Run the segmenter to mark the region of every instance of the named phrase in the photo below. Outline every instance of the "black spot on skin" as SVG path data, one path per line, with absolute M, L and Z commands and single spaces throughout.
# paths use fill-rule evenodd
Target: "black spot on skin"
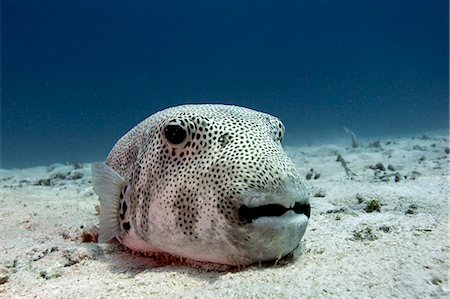
M 125 222 L 124 224 L 123 222 L 123 228 L 128 231 L 131 227 L 130 223 L 129 222 Z
M 122 209 L 122 213 L 125 214 L 127 210 L 127 206 L 126 202 L 123 202 Z

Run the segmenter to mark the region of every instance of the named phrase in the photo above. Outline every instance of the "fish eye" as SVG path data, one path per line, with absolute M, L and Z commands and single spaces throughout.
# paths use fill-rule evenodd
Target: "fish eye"
M 274 141 L 281 143 L 282 143 L 285 133 L 285 127 L 284 125 L 278 118 L 267 116 L 266 119 L 269 130 L 269 131 L 272 135 Z
M 187 134 L 186 130 L 181 126 L 176 124 L 170 124 L 165 127 L 164 132 L 164 136 L 166 137 L 167 141 L 174 145 L 178 145 L 182 143 L 186 140 Z
M 277 138 L 279 142 L 282 142 L 284 139 L 285 132 L 285 128 L 284 124 L 280 121 L 278 124 L 278 133 Z

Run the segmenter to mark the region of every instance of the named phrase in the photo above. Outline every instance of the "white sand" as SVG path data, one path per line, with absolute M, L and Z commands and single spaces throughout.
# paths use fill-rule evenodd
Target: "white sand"
M 216 265 L 185 262 L 165 256 L 155 257 L 134 256 L 115 244 L 98 244 L 90 240 L 96 233 L 98 200 L 91 190 L 89 165 L 60 165 L 18 170 L 0 170 L 0 297 L 51 298 L 123 298 L 128 297 L 163 298 L 251 298 L 388 297 L 418 298 L 450 296 L 449 279 L 449 167 L 450 155 L 445 152 L 448 142 L 448 136 L 430 135 L 426 137 L 381 140 L 380 147 L 368 147 L 368 143 L 355 149 L 337 145 L 329 145 L 286 149 L 305 177 L 312 167 L 321 176 L 306 181 L 311 193 L 312 213 L 309 226 L 295 259 L 283 266 L 254 266 L 236 271 L 216 271 Z M 393 166 L 394 170 L 374 170 L 369 168 L 379 162 Z M 341 163 L 336 161 L 338 152 L 348 164 L 348 176 Z M 381 211 L 365 211 L 371 200 L 374 209 L 379 202 Z

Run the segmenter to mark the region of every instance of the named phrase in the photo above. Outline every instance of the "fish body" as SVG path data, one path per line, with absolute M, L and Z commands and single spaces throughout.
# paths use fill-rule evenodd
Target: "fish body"
M 204 105 L 177 106 L 156 113 L 136 126 L 119 140 L 108 155 L 105 163 L 93 163 L 92 170 L 94 191 L 99 195 L 101 204 L 99 242 L 106 242 L 114 238 L 133 250 L 147 252 L 167 252 L 171 254 L 196 260 L 232 265 L 243 265 L 280 258 L 290 253 L 298 246 L 307 226 L 310 210 L 308 193 L 298 175 L 293 163 L 284 152 L 281 143 L 284 136 L 284 126 L 275 116 L 245 108 L 228 105 Z

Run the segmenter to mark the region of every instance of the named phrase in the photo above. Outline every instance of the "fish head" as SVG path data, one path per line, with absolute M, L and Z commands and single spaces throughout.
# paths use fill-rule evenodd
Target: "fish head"
M 135 158 L 128 173 L 122 173 L 128 178 L 131 189 L 128 215 L 132 228 L 122 233 L 121 239 L 126 246 L 142 250 L 163 251 L 197 260 L 237 265 L 277 259 L 289 254 L 298 246 L 307 226 L 310 214 L 308 193 L 301 180 L 294 164 L 284 151 L 281 144 L 284 137 L 285 127 L 279 119 L 268 114 L 240 107 L 221 105 L 188 105 L 167 109 L 149 118 L 141 131 Z M 113 159 L 108 159 L 113 168 L 122 169 Z

